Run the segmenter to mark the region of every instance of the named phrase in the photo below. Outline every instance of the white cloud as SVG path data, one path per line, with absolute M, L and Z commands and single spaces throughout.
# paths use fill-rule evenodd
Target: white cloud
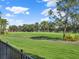
M 45 16 L 48 16 L 48 11 L 52 8 L 47 8 L 49 9 L 45 9 L 41 14 Z
M 52 17 L 55 16 L 53 15 L 58 16 L 56 17 L 60 18 L 57 8 L 56 8 L 52 10 L 53 12 L 54 15 L 53 14 Z M 45 16 L 48 16 L 48 11 L 52 8 L 47 8 L 49 9 L 45 9 L 41 14 Z M 62 17 L 65 16 L 65 12 L 61 11 L 60 13 Z
M 41 13 L 41 14 L 45 16 L 48 16 L 48 11 L 52 9 L 50 8 L 46 9 Z M 52 10 L 54 14 L 54 15 L 58 15 L 58 11 L 56 7 L 55 9 Z M 65 13 L 63 12 L 60 13 L 62 14 L 60 15 L 65 16 Z
M 10 26 L 11 25 L 18 25 L 16 26 L 24 24 L 26 22 L 24 20 L 20 20 L 12 19 L 7 19 Z
M 3 17 L 1 18 L 7 19 L 8 23 L 8 25 L 18 25 L 16 26 L 26 24 L 26 21 L 22 19 L 16 19 L 7 17 Z
M 6 7 L 6 10 L 8 10 L 14 13 L 15 14 L 17 14 L 22 13 L 22 14 L 26 13 L 29 9 L 30 8 L 20 7 L 12 6 L 14 7 Z
M 15 16 L 13 15 L 8 13 L 4 16 L 9 17 Z
M 42 0 L 45 2 L 50 1 L 48 0 Z
M 45 17 L 47 18 L 42 18 L 41 21 L 49 21 L 50 20 L 49 17 Z
M 57 6 L 56 5 L 56 1 L 51 1 L 47 2 L 47 7 Z
M 25 13 L 28 15 L 31 13 L 27 12 Z
M 46 6 L 50 8 L 44 10 L 41 14 L 45 16 L 48 16 L 48 11 L 51 9 L 53 11 L 54 15 L 56 15 L 58 18 L 58 11 L 56 7 L 56 2 L 61 1 L 59 0 L 43 0 L 41 1 L 48 3 L 45 5 L 48 5 Z M 55 7 L 53 10 L 52 7 Z M 61 14 L 64 15 L 64 13 Z
M 56 2 L 60 1 L 58 0 L 42 0 L 43 2 L 47 2 L 47 7 L 53 7 L 51 6 L 55 7 L 56 6 Z

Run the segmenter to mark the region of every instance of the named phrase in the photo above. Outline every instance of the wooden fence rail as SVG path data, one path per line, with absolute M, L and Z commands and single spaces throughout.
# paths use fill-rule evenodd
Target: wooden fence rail
M 8 44 L 0 40 L 0 59 L 33 59 L 33 58 L 25 54 L 24 54 L 22 50 L 20 51 Z

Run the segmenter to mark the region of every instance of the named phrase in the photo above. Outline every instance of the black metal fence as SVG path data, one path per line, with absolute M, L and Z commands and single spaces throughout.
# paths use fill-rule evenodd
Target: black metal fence
M 28 56 L 25 54 L 24 54 L 22 50 L 20 51 L 8 44 L 0 40 L 0 59 L 34 59 L 32 57 Z

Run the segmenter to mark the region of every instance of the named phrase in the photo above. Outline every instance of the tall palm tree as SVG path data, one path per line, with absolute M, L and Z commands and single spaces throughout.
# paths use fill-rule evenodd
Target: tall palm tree
M 45 31 L 49 31 L 49 25 L 48 21 L 42 21 L 40 25 L 41 26 L 41 30 L 45 32 Z
M 7 27 L 8 21 L 6 19 L 0 18 L 0 34 L 4 34 L 4 33 L 6 29 L 6 25 Z

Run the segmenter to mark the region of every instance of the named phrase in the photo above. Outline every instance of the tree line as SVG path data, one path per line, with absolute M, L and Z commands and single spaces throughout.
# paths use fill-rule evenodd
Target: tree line
M 10 25 L 9 27 L 9 31 L 12 32 L 60 32 L 64 31 L 64 21 L 60 20 L 54 20 L 56 21 L 51 22 L 53 21 L 48 22 L 50 21 L 43 21 L 40 23 L 36 22 L 38 23 L 32 24 L 25 24 L 17 26 L 15 25 Z M 70 20 L 68 21 L 67 22 L 66 32 L 79 32 L 79 20 L 72 20 L 74 21 Z

